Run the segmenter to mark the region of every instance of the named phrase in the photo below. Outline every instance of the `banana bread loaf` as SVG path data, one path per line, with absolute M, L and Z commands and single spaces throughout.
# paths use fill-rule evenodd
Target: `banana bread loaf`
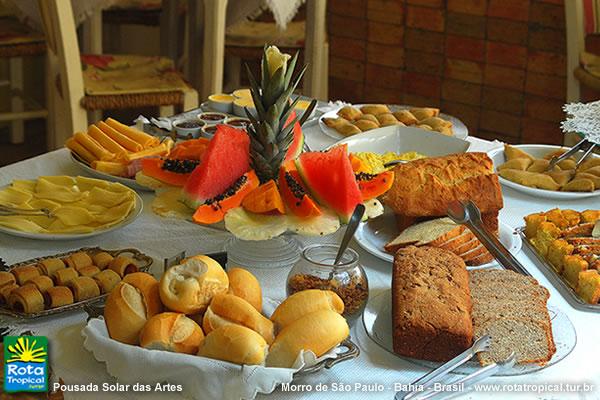
M 392 307 L 393 345 L 395 353 L 408 357 L 434 361 L 447 361 L 466 349 L 473 343 L 473 329 L 471 317 L 471 302 L 469 284 L 469 278 L 464 261 L 458 256 L 447 250 L 428 246 L 417 247 L 409 246 L 399 250 L 395 255 L 392 282 Z

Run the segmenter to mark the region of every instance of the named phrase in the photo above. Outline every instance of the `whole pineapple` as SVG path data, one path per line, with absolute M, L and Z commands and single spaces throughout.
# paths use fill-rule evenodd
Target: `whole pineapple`
M 256 111 L 256 117 L 246 107 L 246 113 L 251 122 L 247 129 L 251 143 L 250 149 L 251 163 L 261 182 L 265 182 L 271 179 L 276 179 L 279 169 L 294 138 L 293 131 L 294 123 L 299 122 L 301 126 L 309 116 L 316 105 L 316 100 L 313 100 L 300 118 L 296 115 L 287 125 L 286 122 L 294 110 L 299 98 L 290 102 L 290 97 L 300 82 L 306 70 L 306 64 L 293 79 L 298 53 L 290 59 L 290 55 L 281 53 L 276 46 L 265 46 L 261 66 L 261 80 L 260 85 L 246 64 L 246 66 L 251 88 L 251 92 Z

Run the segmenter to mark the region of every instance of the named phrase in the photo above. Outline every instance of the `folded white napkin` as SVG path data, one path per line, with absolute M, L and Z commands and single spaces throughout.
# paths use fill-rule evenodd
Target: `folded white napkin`
M 309 366 L 327 358 L 334 358 L 336 354 L 335 348 L 317 359 L 312 352 L 304 352 L 299 355 L 293 368 L 269 368 L 262 366 L 242 366 L 227 362 L 197 356 L 147 349 L 118 342 L 109 337 L 104 320 L 98 318 L 90 320 L 82 332 L 84 339 L 84 347 L 91 352 L 98 361 L 106 363 L 107 372 L 121 383 L 133 385 L 137 383 L 148 384 L 153 387 L 158 383 L 166 382 L 183 387 L 183 394 L 193 399 L 254 399 L 257 393 L 271 393 L 279 384 L 292 382 L 293 374 L 305 366 Z

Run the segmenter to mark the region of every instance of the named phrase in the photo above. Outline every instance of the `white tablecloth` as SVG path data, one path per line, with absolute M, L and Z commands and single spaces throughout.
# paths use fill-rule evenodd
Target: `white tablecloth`
M 184 250 L 191 254 L 220 250 L 227 235 L 181 221 L 165 220 L 152 214 L 151 207 L 152 194 L 142 193 L 145 207 L 141 216 L 132 224 L 116 232 L 83 241 L 48 242 L 20 239 L 0 234 L 0 255 L 9 263 L 90 245 L 100 245 L 107 248 L 130 246 L 141 249 L 155 258 L 154 273 L 160 274 L 163 259 Z M 308 391 L 284 392 L 280 389 L 269 395 L 269 399 L 307 398 L 312 399 L 389 399 L 393 398 L 393 383 L 409 384 L 427 371 L 392 355 L 369 340 L 360 321 L 352 328 L 351 335 L 362 351 L 358 359 L 340 364 L 329 370 L 299 380 L 295 383 L 315 386 L 320 383 L 327 384 L 330 389 L 326 392 Z M 587 383 L 595 386 L 594 392 L 584 393 L 520 393 L 466 394 L 463 398 L 600 399 L 600 315 L 578 311 L 571 307 L 550 284 L 535 264 L 522 251 L 517 257 L 523 264 L 551 293 L 550 303 L 566 312 L 577 330 L 578 340 L 576 348 L 568 357 L 555 365 L 536 373 L 522 376 L 489 379 L 488 383 L 517 384 Z M 41 322 L 32 327 L 37 333 L 49 335 L 51 364 L 56 375 L 62 377 L 66 383 L 114 382 L 106 372 L 104 366 L 83 349 L 80 330 L 86 320 L 82 312 L 54 320 Z M 600 206 L 598 198 L 574 201 L 554 201 L 530 197 L 510 189 L 504 188 L 505 206 L 500 215 L 501 221 L 513 227 L 522 226 L 522 217 L 530 213 L 557 207 L 583 210 Z M 69 161 L 66 150 L 59 150 L 0 169 L 0 185 L 8 184 L 13 178 L 34 178 L 40 175 L 62 174 L 73 175 L 84 173 Z M 372 295 L 390 287 L 391 265 L 372 256 L 353 243 L 353 248 L 357 250 L 366 269 Z M 65 393 L 65 399 L 181 399 L 180 395 L 159 393 L 145 394 L 130 393 Z M 284 282 L 287 271 L 266 271 L 259 276 L 267 296 L 284 298 Z M 305 129 L 309 146 L 313 149 L 321 149 L 335 141 L 321 133 L 315 124 Z M 353 390 L 356 384 L 382 384 L 385 390 L 364 392 Z M 352 385 L 350 392 L 332 392 L 332 383 Z M 325 240 L 339 240 L 338 234 Z M 476 140 L 474 146 L 486 143 Z M 259 394 L 258 398 L 268 398 Z

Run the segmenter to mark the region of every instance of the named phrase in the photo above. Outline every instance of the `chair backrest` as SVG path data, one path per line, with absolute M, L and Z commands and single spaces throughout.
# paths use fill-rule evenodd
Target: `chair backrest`
M 65 140 L 75 132 L 87 130 L 87 115 L 85 109 L 80 105 L 84 95 L 84 88 L 79 49 L 72 7 L 71 0 L 38 0 L 40 12 L 47 40 L 48 48 L 47 54 L 48 60 L 48 81 L 49 89 L 48 97 L 50 118 L 54 121 L 52 122 L 54 133 L 49 139 L 51 148 L 62 146 Z

